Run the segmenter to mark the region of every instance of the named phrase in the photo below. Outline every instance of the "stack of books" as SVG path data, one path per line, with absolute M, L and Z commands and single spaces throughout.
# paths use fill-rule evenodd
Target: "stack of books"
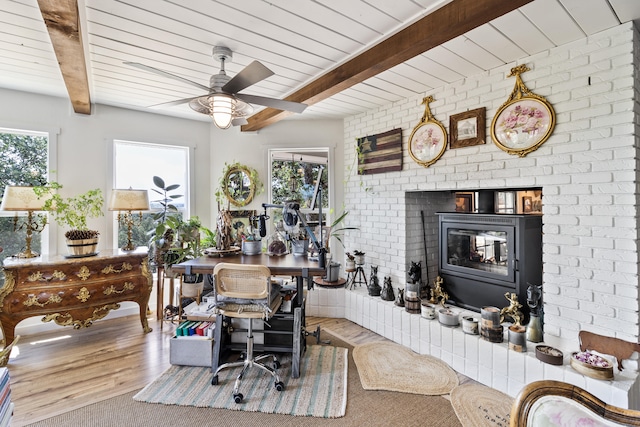
M 11 420 L 13 413 L 14 404 L 11 400 L 11 394 L 9 376 L 9 371 L 5 366 L 0 369 L 0 427 L 5 427 L 10 425 Z
M 188 337 L 213 339 L 213 332 L 215 328 L 215 322 L 203 321 L 191 321 L 187 320 L 182 322 L 177 328 L 175 332 L 177 338 L 186 338 Z

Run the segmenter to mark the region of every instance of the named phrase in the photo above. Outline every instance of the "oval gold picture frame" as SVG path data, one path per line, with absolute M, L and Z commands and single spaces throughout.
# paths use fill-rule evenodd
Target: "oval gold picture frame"
M 551 135 L 554 129 L 556 121 L 555 111 L 549 102 L 543 97 L 533 93 L 523 84 L 520 74 L 530 69 L 524 65 L 512 68 L 509 77 L 516 76 L 516 83 L 514 89 L 509 98 L 497 111 L 491 123 L 491 137 L 495 144 L 505 152 L 523 157 L 539 148 Z
M 430 110 L 429 103 L 435 99 L 431 96 L 423 98 L 423 104 L 425 104 L 425 112 L 419 124 L 413 130 L 408 140 L 408 150 L 411 157 L 414 161 L 424 167 L 428 167 L 436 162 L 444 153 L 446 149 L 448 139 L 445 127 L 433 117 Z

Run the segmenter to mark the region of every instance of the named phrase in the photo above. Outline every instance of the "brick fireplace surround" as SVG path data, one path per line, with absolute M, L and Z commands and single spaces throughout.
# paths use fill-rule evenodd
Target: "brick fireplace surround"
M 637 343 L 639 334 L 638 171 L 640 71 L 640 37 L 632 22 L 506 65 L 494 57 L 495 69 L 345 120 L 345 209 L 349 211 L 348 224 L 360 229 L 345 236 L 346 249 L 366 252 L 366 274 L 372 265 L 379 266 L 379 278 L 390 276 L 395 287 L 404 287 L 409 261 L 426 261 L 431 281 L 437 274 L 437 217 L 432 213 L 452 209 L 451 192 L 483 189 L 542 188 L 543 202 L 543 284 L 545 343 L 561 349 L 567 354 L 578 349 L 577 333 L 583 329 Z M 514 396 L 524 384 L 541 379 L 556 379 L 581 386 L 612 405 L 640 409 L 640 392 L 636 373 L 627 377 L 616 374 L 615 381 L 601 381 L 583 377 L 568 366 L 546 365 L 536 359 L 532 342 L 525 354 L 509 351 L 506 344 L 494 344 L 463 334 L 460 328 L 449 329 L 367 294 L 364 288 L 353 290 L 318 289 L 310 292 L 308 315 L 344 317 L 419 352 L 439 357 L 463 374 Z M 528 89 L 548 99 L 556 111 L 557 125 L 550 139 L 535 151 L 522 158 L 504 153 L 491 141 L 489 127 L 494 114 L 512 91 L 515 79 L 506 77 L 513 66 L 525 63 L 532 69 L 521 76 Z M 486 106 L 487 140 L 485 145 L 447 150 L 435 164 L 425 169 L 413 161 L 406 150 L 406 140 L 424 112 L 422 96 L 433 95 L 432 112 L 447 128 L 450 115 Z M 361 176 L 357 175 L 355 139 L 382 132 L 402 127 L 404 144 L 403 171 Z M 421 212 L 425 214 L 427 249 L 425 257 Z

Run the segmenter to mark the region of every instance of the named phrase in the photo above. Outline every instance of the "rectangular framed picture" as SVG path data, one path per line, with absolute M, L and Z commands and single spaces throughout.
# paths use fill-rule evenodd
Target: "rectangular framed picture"
M 522 207 L 523 213 L 530 213 L 533 211 L 532 202 L 532 197 L 528 196 L 523 196 L 522 199 Z
M 245 237 L 251 233 L 251 223 L 250 218 L 256 215 L 256 210 L 231 210 L 232 224 L 232 237 L 234 242 L 239 246 L 241 245 L 243 237 Z
M 479 108 L 450 116 L 450 127 L 449 131 L 450 137 L 450 148 L 459 148 L 485 144 L 486 123 L 485 114 L 485 107 Z
M 456 197 L 455 204 L 456 202 L 455 212 L 466 212 L 468 213 L 473 212 L 473 193 L 456 193 Z

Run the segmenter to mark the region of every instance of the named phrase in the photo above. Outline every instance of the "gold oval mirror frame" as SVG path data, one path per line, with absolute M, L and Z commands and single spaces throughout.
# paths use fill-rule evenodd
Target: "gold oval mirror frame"
M 255 193 L 255 182 L 253 182 L 249 168 L 242 166 L 237 166 L 229 169 L 224 176 L 222 184 L 222 189 L 229 202 L 235 206 L 241 207 L 246 205 L 252 201 Z

